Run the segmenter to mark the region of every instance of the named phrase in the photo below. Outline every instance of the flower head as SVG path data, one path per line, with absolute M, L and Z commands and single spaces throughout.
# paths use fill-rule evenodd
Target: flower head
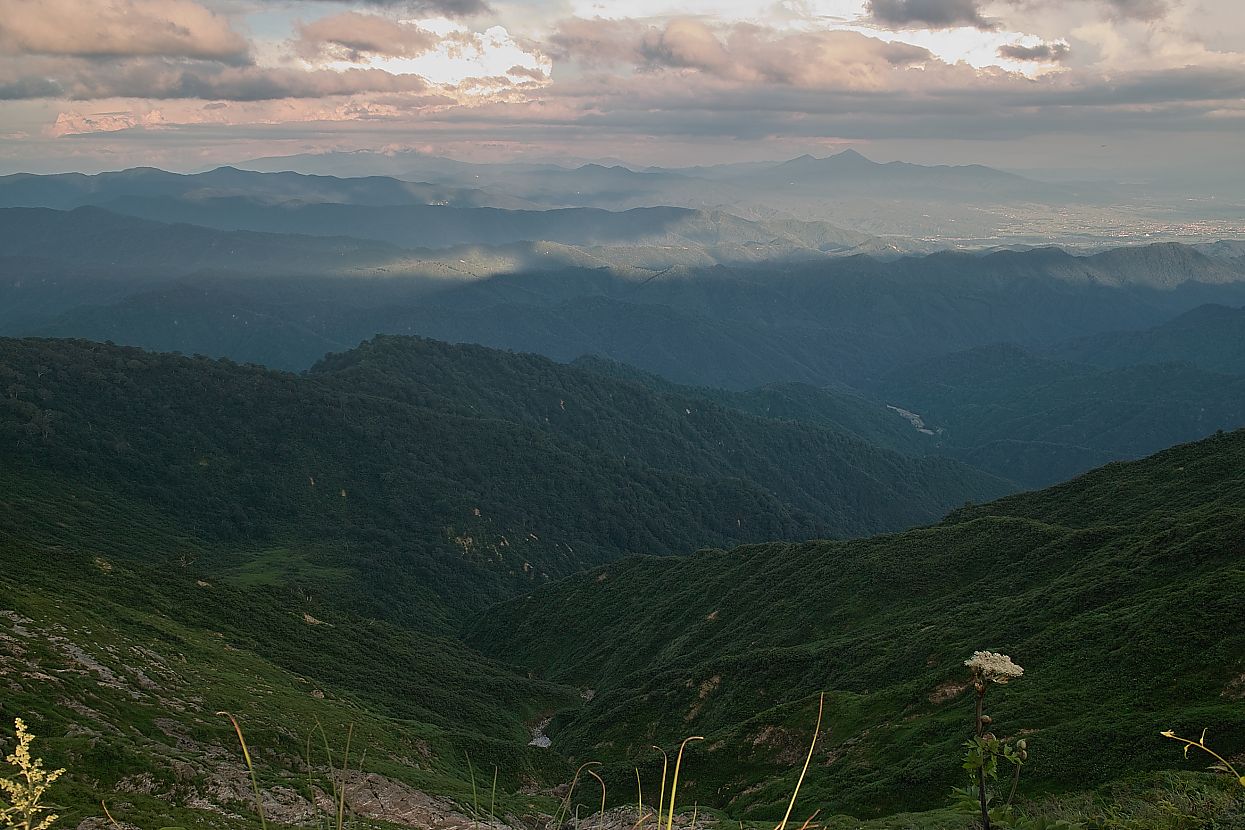
M 66 770 L 46 770 L 41 759 L 32 758 L 30 748 L 34 738 L 27 729 L 22 719 L 16 718 L 15 727 L 18 741 L 14 751 L 4 759 L 18 771 L 16 777 L 0 778 L 0 826 L 33 830 L 47 830 L 58 817 L 39 803 L 48 789 Z
M 1013 662 L 1010 657 L 1004 654 L 985 651 L 977 651 L 963 664 L 970 668 L 974 674 L 983 680 L 1004 684 L 1015 678 L 1022 676 L 1024 672 L 1023 668 Z

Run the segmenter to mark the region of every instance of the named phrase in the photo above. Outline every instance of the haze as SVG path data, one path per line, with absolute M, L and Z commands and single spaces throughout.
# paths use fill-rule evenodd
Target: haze
M 689 3 L 480 0 L 360 0 L 354 3 L 272 0 L 0 0 L 0 168 L 7 172 L 96 171 L 146 165 L 189 172 L 256 157 L 344 150 L 417 150 L 464 160 L 619 161 L 635 167 L 774 160 L 855 148 L 876 161 L 991 165 L 1046 180 L 1107 179 L 1173 187 L 1189 195 L 1231 195 L 1241 183 L 1245 155 L 1240 137 L 1245 106 L 1245 22 L 1236 0 L 1103 0 L 1075 2 L 1028 0 L 698 0 Z

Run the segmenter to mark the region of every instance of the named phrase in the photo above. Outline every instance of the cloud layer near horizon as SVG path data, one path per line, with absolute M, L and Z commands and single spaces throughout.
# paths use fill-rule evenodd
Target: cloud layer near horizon
M 521 142 L 556 153 L 586 136 L 659 155 L 662 142 L 805 142 L 804 147 L 883 139 L 1004 140 L 1044 133 L 1098 137 L 1141 130 L 1185 134 L 1245 127 L 1245 29 L 1229 0 L 813 0 L 776 7 L 743 0 L 692 2 L 689 15 L 666 14 L 657 0 L 610 7 L 472 0 L 359 0 L 353 4 L 311 0 L 0 0 L 0 104 L 8 132 L 0 136 L 0 153 L 16 159 L 50 137 L 108 135 L 110 154 L 127 141 L 136 156 L 146 147 L 221 148 L 265 134 L 309 147 L 370 146 L 398 141 L 432 148 L 469 141 L 499 147 Z

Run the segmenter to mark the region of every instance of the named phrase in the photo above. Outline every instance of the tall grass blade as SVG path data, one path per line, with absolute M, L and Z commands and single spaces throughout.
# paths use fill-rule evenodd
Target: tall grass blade
M 602 791 L 599 824 L 600 830 L 604 830 L 605 820 L 606 794 L 606 785 L 602 777 L 591 769 L 587 771 L 591 775 L 600 783 Z
M 661 823 L 665 800 L 668 764 L 668 756 L 665 750 L 657 746 L 652 747 L 662 753 L 663 757 L 663 763 L 661 784 L 659 790 L 659 803 L 656 815 L 657 821 L 657 825 L 656 830 L 661 830 Z
M 476 780 L 474 774 L 474 769 L 468 752 L 464 752 L 468 765 L 473 797 L 472 801 L 473 827 L 478 823 L 479 812 L 477 791 Z
M 498 775 L 498 768 L 495 764 L 490 799 L 489 820 L 491 824 L 495 820 L 495 814 L 494 809 Z
M 800 775 L 784 816 L 776 830 L 785 830 L 787 823 L 794 808 L 801 786 L 806 774 L 819 737 L 824 708 L 824 691 L 819 698 L 819 706 L 817 720 L 809 750 Z
M 348 767 L 348 761 L 353 732 L 353 722 L 348 726 L 348 730 L 341 771 L 341 782 L 338 801 L 337 818 L 336 830 L 343 830 L 345 806 L 346 786 Z
M 681 761 L 686 746 L 690 741 L 704 740 L 703 736 L 692 736 L 684 739 L 680 747 L 679 752 L 676 758 L 676 762 L 672 778 L 670 793 L 670 798 L 668 807 L 667 830 L 672 830 L 673 816 L 675 806 Z
M 641 822 L 643 819 L 643 802 L 641 781 L 638 766 L 634 767 L 637 787 L 637 817 Z
M 588 761 L 581 765 L 576 771 L 566 795 L 555 816 L 551 826 L 556 830 L 561 827 L 561 822 L 571 815 L 570 808 L 571 801 L 575 787 L 582 772 L 587 768 L 591 766 L 601 766 L 600 762 L 592 761 Z
M 237 720 L 230 712 L 220 711 L 217 715 L 226 717 L 231 721 L 243 752 L 244 760 L 249 772 L 258 813 L 263 830 L 267 830 L 266 818 L 254 767 L 243 733 Z

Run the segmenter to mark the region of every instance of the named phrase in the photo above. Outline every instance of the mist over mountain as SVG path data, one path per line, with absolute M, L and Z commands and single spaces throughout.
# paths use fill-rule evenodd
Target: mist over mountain
M 778 381 L 859 383 L 894 367 L 985 344 L 1011 341 L 1037 350 L 1074 337 L 1155 325 L 1207 302 L 1245 303 L 1245 263 L 1176 244 L 1159 244 L 1079 256 L 1054 248 L 984 254 L 946 253 L 886 260 L 857 256 L 813 260 L 738 262 L 728 267 L 675 267 L 638 262 L 612 268 L 597 248 L 535 243 L 411 250 L 373 240 L 213 230 L 201 226 L 156 224 L 90 208 L 71 211 L 8 209 L 2 232 L 9 258 L 3 261 L 9 332 L 84 336 L 306 369 L 326 351 L 348 348 L 378 332 L 420 335 L 540 353 L 565 361 L 594 352 L 691 385 L 745 388 Z M 498 211 L 486 214 L 502 234 L 561 228 L 569 235 L 605 234 L 630 239 L 613 253 L 650 249 L 653 234 L 715 240 L 737 231 L 745 238 L 760 226 L 727 218 L 705 224 L 700 213 L 657 210 L 627 213 L 558 211 L 556 216 Z M 388 218 L 369 231 L 375 236 L 447 237 L 386 208 L 336 205 L 258 206 L 249 202 L 234 211 L 205 210 L 224 223 L 248 224 L 253 215 L 281 227 L 340 232 L 351 210 Z M 451 211 L 446 221 L 468 233 L 484 233 L 472 210 L 407 206 L 403 211 Z M 256 314 L 272 322 L 272 334 L 249 327 Z M 817 226 L 796 225 L 792 234 L 819 233 Z
M 831 416 L 860 438 L 912 456 L 945 455 L 1024 486 L 1046 485 L 1110 461 L 1131 458 L 1245 422 L 1237 401 L 1233 304 L 1245 302 L 1245 260 L 1234 246 L 1159 243 L 1078 255 L 1056 247 L 900 257 L 828 256 L 842 236 L 835 228 L 808 222 L 756 222 L 680 208 L 513 210 L 417 203 L 422 192 L 394 179 L 350 180 L 222 169 L 191 177 L 144 170 L 98 177 L 19 177 L 11 183 L 13 199 L 99 201 L 111 207 L 2 209 L 6 332 L 87 338 L 306 370 L 326 353 L 348 350 L 377 333 L 408 334 L 542 354 L 565 363 L 593 354 L 651 373 L 632 378 L 658 393 L 686 385 L 735 410 L 822 424 Z M 711 256 L 761 244 L 759 258 L 710 267 L 645 261 L 643 252 L 692 249 Z M 871 175 L 876 164 L 848 153 L 829 160 L 798 159 L 781 175 Z M 915 175 L 900 164 L 897 177 L 1012 179 L 992 171 L 923 168 Z M 818 259 L 773 258 L 779 244 L 808 252 Z M 117 209 L 184 221 L 175 225 L 122 214 Z
M 682 168 L 608 166 L 592 163 L 571 167 L 548 163 L 465 163 L 419 153 L 332 152 L 240 161 L 236 167 L 259 171 L 292 171 L 319 175 L 380 176 L 486 190 L 552 207 L 598 207 L 614 210 L 661 205 L 727 211 L 749 219 L 797 218 L 823 221 L 855 231 L 890 238 L 902 250 L 930 250 L 941 247 L 981 247 L 1003 244 L 1105 246 L 1138 232 L 1177 240 L 1191 235 L 1187 220 L 1203 220 L 1201 233 L 1238 234 L 1245 206 L 1229 201 L 1212 205 L 1189 201 L 1186 194 L 1110 182 L 1042 182 L 981 165 L 923 165 L 901 162 L 876 163 L 853 149 L 824 157 L 806 155 L 785 161 L 753 162 Z M 1212 207 L 1215 221 L 1205 222 Z

